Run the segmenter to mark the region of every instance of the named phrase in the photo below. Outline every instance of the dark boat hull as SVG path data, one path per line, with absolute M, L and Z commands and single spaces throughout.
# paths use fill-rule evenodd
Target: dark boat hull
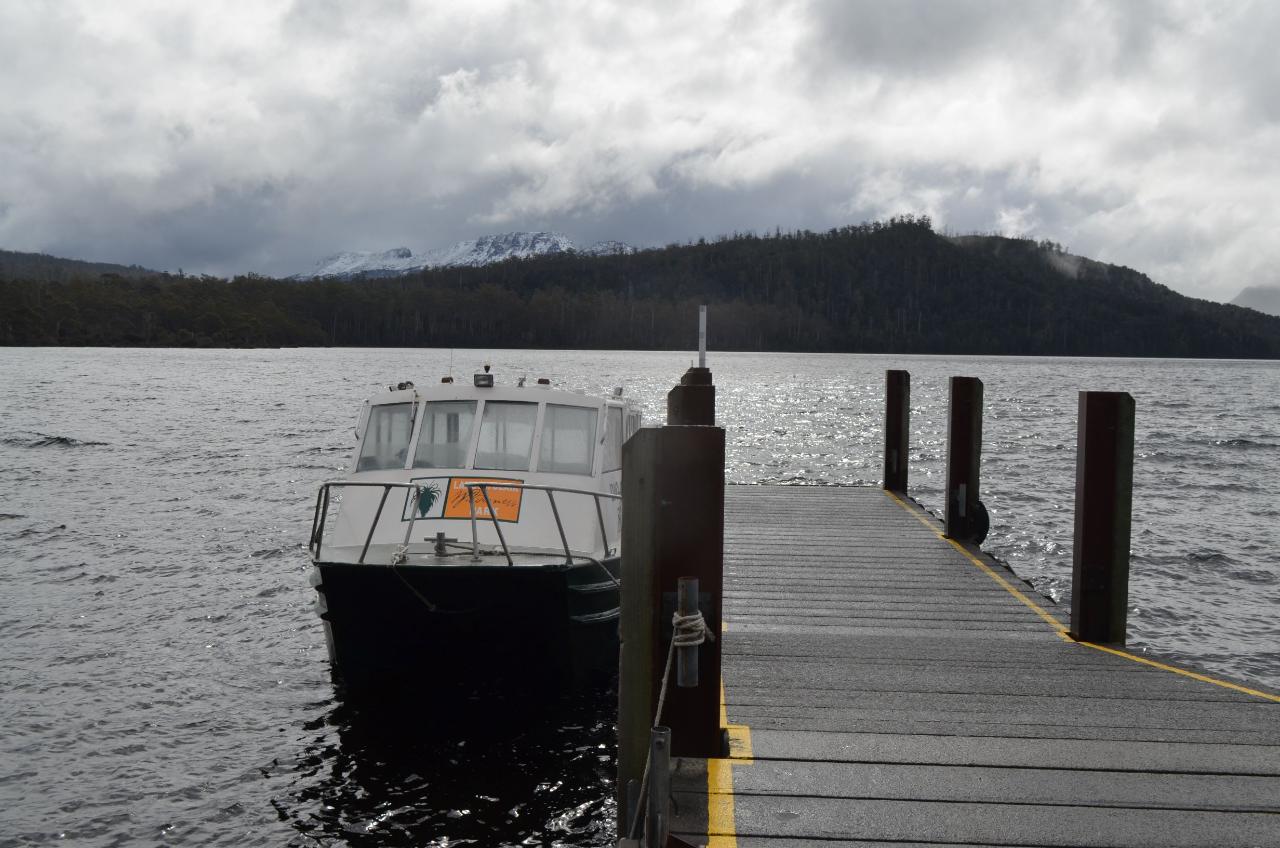
M 545 681 L 616 669 L 618 638 L 618 560 L 537 566 L 452 565 L 446 566 L 315 563 L 318 603 L 336 679 L 347 694 L 436 691 L 444 687 L 481 680 L 496 686 L 509 679 L 514 686 L 530 676 Z

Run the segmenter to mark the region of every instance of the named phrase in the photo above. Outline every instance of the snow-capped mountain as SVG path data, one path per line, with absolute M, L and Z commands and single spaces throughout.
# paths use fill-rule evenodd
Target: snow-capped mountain
M 408 248 L 402 247 L 380 252 L 342 252 L 321 260 L 312 271 L 294 275 L 289 279 L 348 279 L 356 277 L 391 277 L 413 273 L 424 269 L 449 266 L 481 266 L 515 258 L 519 259 L 572 251 L 589 255 L 615 255 L 635 252 L 635 248 L 618 241 L 603 241 L 584 249 L 577 248 L 571 240 L 562 234 L 543 232 L 517 232 L 486 236 L 473 240 L 459 242 L 448 247 L 430 249 L 416 254 Z

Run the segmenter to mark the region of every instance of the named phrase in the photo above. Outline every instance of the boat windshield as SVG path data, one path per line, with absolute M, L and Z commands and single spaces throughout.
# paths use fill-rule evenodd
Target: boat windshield
M 414 468 L 461 468 L 465 466 L 466 454 L 470 444 L 476 409 L 476 401 L 435 401 L 424 404 L 422 426 L 414 457 Z
M 412 403 L 374 405 L 370 411 L 367 427 L 357 465 L 357 471 L 381 470 L 403 468 L 408 450 L 413 422 Z
M 529 471 L 533 438 L 537 415 L 537 404 L 524 402 L 487 401 L 484 406 L 474 465 L 478 469 L 521 471 Z
M 545 412 L 538 468 L 540 472 L 591 475 L 593 470 L 597 410 L 593 408 L 548 404 Z

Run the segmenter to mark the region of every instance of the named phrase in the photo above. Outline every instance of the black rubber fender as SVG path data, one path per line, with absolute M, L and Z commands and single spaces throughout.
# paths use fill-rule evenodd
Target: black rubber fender
M 975 544 L 980 545 L 987 537 L 990 527 L 990 518 L 989 513 L 984 503 L 979 500 L 976 502 L 971 523 L 972 539 Z

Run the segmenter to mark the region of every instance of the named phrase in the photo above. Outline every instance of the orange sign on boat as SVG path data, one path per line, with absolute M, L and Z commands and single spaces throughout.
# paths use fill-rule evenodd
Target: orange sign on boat
M 450 481 L 443 517 L 449 519 L 469 519 L 472 513 L 468 493 L 475 503 L 475 514 L 478 519 L 492 520 L 484 495 L 478 487 L 468 489 L 466 483 L 489 483 L 493 484 L 512 483 L 520 484 L 521 480 L 498 478 L 470 477 L 452 477 Z M 522 500 L 523 490 L 499 485 L 486 486 L 489 502 L 497 519 L 504 522 L 518 522 Z

